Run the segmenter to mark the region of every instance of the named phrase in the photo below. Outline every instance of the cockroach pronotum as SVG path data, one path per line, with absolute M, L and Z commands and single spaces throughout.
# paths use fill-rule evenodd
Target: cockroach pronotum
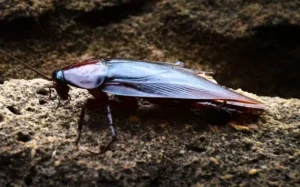
M 80 88 L 87 89 L 91 95 L 95 98 L 95 102 L 99 104 L 99 107 L 106 107 L 109 124 L 112 134 L 112 138 L 106 148 L 98 153 L 104 153 L 116 139 L 116 133 L 113 126 L 112 116 L 110 110 L 110 101 L 107 94 L 115 95 L 122 99 L 123 104 L 127 104 L 133 107 L 139 107 L 136 98 L 141 98 L 155 104 L 173 104 L 187 106 L 190 108 L 200 108 L 204 106 L 213 106 L 217 107 L 222 105 L 221 109 L 232 107 L 236 110 L 244 111 L 249 109 L 260 110 L 264 109 L 263 103 L 225 88 L 198 75 L 199 71 L 188 69 L 183 67 L 183 63 L 179 61 L 175 64 L 158 62 L 153 62 L 119 59 L 90 59 L 56 70 L 52 73 L 52 77 L 48 77 L 39 71 L 17 58 L 1 50 L 0 52 L 14 59 L 32 70 L 47 80 L 54 82 L 53 89 L 54 87 L 59 97 L 63 100 L 69 100 L 69 85 Z M 76 145 L 78 145 L 81 135 L 82 126 L 88 101 L 81 109 L 80 118 L 78 126 L 78 136 L 76 140 Z

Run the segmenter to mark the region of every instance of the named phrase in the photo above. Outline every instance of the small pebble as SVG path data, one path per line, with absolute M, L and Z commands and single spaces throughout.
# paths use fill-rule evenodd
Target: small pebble
M 54 166 L 57 167 L 59 166 L 61 162 L 58 160 L 54 162 Z
M 254 175 L 259 172 L 258 171 L 257 169 L 252 169 L 250 170 L 249 170 L 248 174 L 250 175 Z

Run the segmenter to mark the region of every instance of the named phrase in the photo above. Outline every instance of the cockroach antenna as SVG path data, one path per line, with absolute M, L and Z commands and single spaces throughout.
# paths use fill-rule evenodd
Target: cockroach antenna
M 4 54 L 17 61 L 25 66 L 38 74 L 44 78 L 50 81 L 52 81 L 52 78 L 49 77 L 44 74 L 38 70 L 34 68 L 28 64 L 19 59 L 15 57 L 0 49 L 0 52 Z

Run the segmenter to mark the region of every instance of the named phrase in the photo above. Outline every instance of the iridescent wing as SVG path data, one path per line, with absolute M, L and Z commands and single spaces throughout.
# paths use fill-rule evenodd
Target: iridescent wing
M 221 86 L 205 79 L 195 74 L 188 69 L 164 64 L 139 61 L 124 60 L 120 59 L 116 60 L 112 59 L 112 60 L 107 61 L 108 67 L 108 76 L 101 87 L 101 90 L 107 93 L 115 95 L 149 98 L 165 98 L 174 99 L 205 100 L 227 101 L 228 104 L 253 108 L 263 108 L 263 103 L 235 92 Z

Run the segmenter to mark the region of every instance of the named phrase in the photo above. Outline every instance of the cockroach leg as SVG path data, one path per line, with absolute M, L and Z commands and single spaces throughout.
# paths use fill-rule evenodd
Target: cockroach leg
M 67 105 L 71 100 L 71 96 L 69 95 L 67 101 L 63 103 L 65 104 L 63 105 Z
M 110 107 L 111 106 L 107 105 L 107 115 L 109 122 L 109 126 L 111 130 L 112 134 L 112 137 L 116 137 L 116 133 L 114 128 L 113 125 L 113 121 L 111 112 Z
M 55 86 L 51 84 L 48 84 L 43 87 L 42 88 L 44 89 L 48 88 L 49 90 L 49 96 L 48 100 L 51 100 L 52 98 L 51 92 L 51 88 L 55 88 Z
M 225 112 L 229 114 L 230 115 L 231 115 L 233 114 L 231 113 L 236 111 L 233 109 L 229 109 L 231 108 L 226 107 L 226 102 L 219 103 L 207 102 L 196 102 L 192 104 L 192 108 L 196 109 L 200 109 L 204 107 L 212 108 L 219 112 L 220 113 Z
M 55 110 L 59 108 L 61 106 L 63 106 L 69 103 L 71 99 L 70 95 L 69 97 L 68 95 L 68 100 L 63 103 L 63 105 L 61 104 L 61 100 L 59 97 L 58 102 L 58 103 L 55 109 Z
M 101 149 L 100 147 L 99 152 L 95 153 L 95 152 L 88 151 L 94 154 L 100 154 L 104 153 L 109 150 L 111 146 L 117 139 L 116 132 L 113 126 L 113 121 L 111 112 L 110 107 L 109 105 L 105 106 L 107 107 L 107 117 L 109 122 L 109 126 L 111 130 L 112 135 L 112 139 L 111 140 L 105 148 L 101 150 Z
M 78 135 L 76 140 L 75 143 L 75 148 L 78 148 L 78 146 L 81 136 L 84 119 L 86 109 L 93 109 L 100 108 L 104 106 L 106 106 L 107 111 L 107 115 L 109 126 L 110 129 L 112 134 L 112 138 L 109 143 L 108 143 L 104 149 L 98 151 L 100 152 L 95 152 L 91 150 L 86 150 L 89 152 L 96 155 L 99 154 L 105 153 L 106 151 L 110 149 L 111 145 L 117 140 L 116 132 L 113 126 L 113 120 L 110 107 L 108 98 L 107 94 L 95 89 L 96 90 L 89 90 L 89 92 L 96 98 L 94 99 L 88 99 L 86 103 L 82 108 L 80 113 L 80 117 L 77 130 L 78 131 Z
M 226 108 L 227 104 L 226 100 L 225 100 L 222 102 L 218 105 L 216 105 L 222 109 L 222 110 L 230 115 L 232 115 L 232 113 L 229 109 L 227 106 Z
M 58 99 L 58 103 L 55 109 L 56 111 L 61 105 L 61 101 L 62 100 Z
M 47 99 L 51 100 L 52 98 L 51 92 L 51 88 L 49 86 L 48 90 L 49 88 L 49 98 Z
M 107 116 L 109 123 L 109 127 L 111 131 L 112 135 L 112 139 L 111 140 L 106 146 L 104 149 L 99 148 L 99 152 L 95 152 L 91 150 L 86 150 L 89 152 L 96 155 L 102 154 L 109 150 L 111 146 L 117 139 L 116 131 L 115 130 L 113 126 L 113 121 L 111 112 L 109 103 L 106 107 L 107 109 Z M 82 127 L 82 123 L 81 125 L 81 129 L 78 129 L 81 131 Z M 79 133 L 81 134 L 81 132 Z
M 77 132 L 78 133 L 77 138 L 75 142 L 75 149 L 78 149 L 78 145 L 81 137 L 83 124 L 85 115 L 86 108 L 85 104 L 81 109 L 79 121 L 78 125 Z

